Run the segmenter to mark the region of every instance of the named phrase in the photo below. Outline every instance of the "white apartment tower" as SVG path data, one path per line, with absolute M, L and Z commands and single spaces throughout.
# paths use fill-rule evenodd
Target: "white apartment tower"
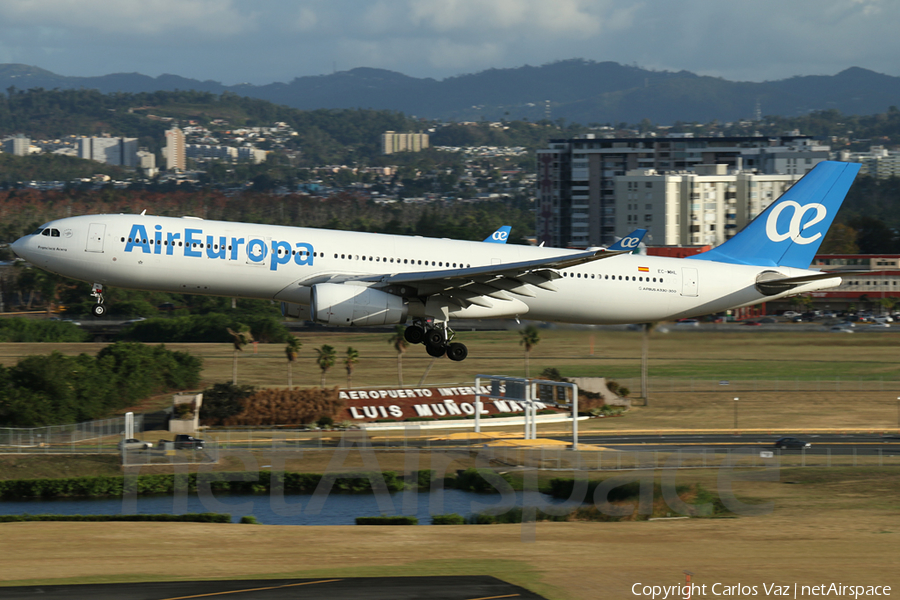
M 747 171 L 729 171 L 726 165 L 697 165 L 692 172 L 659 173 L 652 169 L 634 170 L 615 178 L 615 229 L 624 233 L 640 227 L 648 229 L 647 244 L 672 246 L 719 245 L 732 237 L 797 181 L 802 175 L 774 174 L 762 175 Z
M 166 146 L 165 150 L 166 166 L 167 170 L 177 170 L 182 171 L 186 170 L 186 152 L 185 137 L 183 131 L 176 127 L 166 131 Z
M 96 137 L 80 138 L 78 145 L 78 154 L 79 158 L 92 160 L 112 165 L 130 167 L 136 167 L 138 163 L 138 138 Z

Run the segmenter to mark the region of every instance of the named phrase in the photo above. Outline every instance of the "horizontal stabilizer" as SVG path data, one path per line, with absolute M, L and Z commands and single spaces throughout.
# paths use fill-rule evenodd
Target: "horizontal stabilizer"
M 842 271 L 822 272 L 814 274 L 792 277 L 785 277 L 780 273 L 773 271 L 765 271 L 759 275 L 757 279 L 756 288 L 762 293 L 770 296 L 784 293 L 809 282 L 843 277 L 849 275 L 857 276 L 871 273 L 871 271 Z

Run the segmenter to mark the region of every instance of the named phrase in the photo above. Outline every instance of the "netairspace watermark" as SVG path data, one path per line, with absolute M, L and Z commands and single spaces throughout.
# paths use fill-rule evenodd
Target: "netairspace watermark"
M 650 598 L 652 600 L 664 600 L 673 599 L 688 600 L 699 597 L 780 597 L 793 598 L 838 597 L 849 598 L 882 597 L 891 596 L 891 586 L 879 585 L 850 585 L 842 583 L 824 583 L 809 585 L 796 583 L 784 585 L 775 583 L 747 584 L 726 584 L 722 583 L 706 584 L 684 584 L 680 583 L 669 586 L 647 585 L 637 582 L 630 588 L 633 596 Z
M 380 513 L 386 516 L 415 514 L 422 499 L 429 502 L 429 515 L 443 514 L 444 477 L 455 474 L 455 454 L 430 451 L 427 468 L 434 471 L 429 490 L 408 489 L 393 497 L 389 491 L 376 455 L 364 431 L 348 432 L 342 436 L 314 493 L 304 496 L 305 506 L 297 499 L 287 500 L 283 485 L 286 461 L 302 459 L 302 451 L 276 451 L 271 454 L 270 464 L 260 466 L 255 455 L 248 452 L 233 455 L 243 462 L 244 473 L 215 473 L 213 464 L 200 464 L 197 469 L 197 497 L 208 512 L 241 512 L 252 515 L 255 502 L 265 502 L 264 496 L 238 505 L 222 503 L 214 494 L 212 482 L 226 480 L 244 481 L 263 471 L 269 471 L 269 508 L 276 516 L 289 518 L 300 514 L 321 515 L 336 479 L 349 474 L 348 459 L 356 462 L 361 458 L 362 468 L 352 468 L 353 475 L 368 478 Z M 712 514 L 715 508 L 711 503 L 689 504 L 682 499 L 677 490 L 677 480 L 684 461 L 680 453 L 672 453 L 662 466 L 650 457 L 635 470 L 618 472 L 595 487 L 590 498 L 587 471 L 574 470 L 554 473 L 558 477 L 571 476 L 573 483 L 569 498 L 562 502 L 550 502 L 542 494 L 530 494 L 526 506 L 519 506 L 515 492 L 506 479 L 496 472 L 495 450 L 490 448 L 470 449 L 470 455 L 487 483 L 494 488 L 490 503 L 470 502 L 471 514 L 504 515 L 516 509 L 522 510 L 521 537 L 522 542 L 535 542 L 537 512 L 562 518 L 577 509 L 593 506 L 603 515 L 618 517 L 635 514 L 645 516 L 653 515 L 654 489 L 658 490 L 671 515 L 700 516 Z M 733 488 L 735 482 L 779 480 L 779 465 L 770 460 L 762 464 L 752 458 L 759 450 L 749 449 L 745 454 L 731 453 L 718 467 L 716 490 L 721 505 L 733 514 L 752 516 L 772 513 L 774 503 L 744 503 L 737 498 Z M 188 512 L 188 465 L 174 465 L 175 481 L 173 500 L 173 514 Z M 637 484 L 639 492 L 635 502 L 610 502 L 610 494 L 616 487 Z M 404 453 L 404 472 L 411 473 L 420 470 L 422 452 L 408 448 Z M 123 514 L 137 512 L 137 485 L 126 485 L 122 509 Z M 520 471 L 525 492 L 538 492 L 538 470 L 534 468 Z M 127 468 L 126 477 L 136 482 L 141 466 Z

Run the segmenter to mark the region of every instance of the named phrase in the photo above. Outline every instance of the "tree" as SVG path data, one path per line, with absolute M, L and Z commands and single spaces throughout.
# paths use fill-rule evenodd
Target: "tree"
M 359 361 L 359 352 L 354 348 L 348 347 L 345 354 L 343 362 L 347 372 L 347 387 L 352 389 L 352 375 L 355 364 Z
M 302 346 L 302 342 L 296 337 L 291 334 L 285 347 L 285 352 L 288 363 L 288 389 L 292 391 L 292 366 L 298 355 L 299 351 Z
M 523 345 L 525 350 L 525 376 L 529 378 L 530 370 L 529 359 L 531 349 L 540 342 L 540 337 L 538 329 L 533 325 L 529 325 L 520 331 L 520 345 Z
M 234 349 L 233 354 L 233 384 L 237 386 L 237 362 L 238 352 L 243 351 L 243 346 L 253 341 L 253 337 L 248 326 L 239 323 L 237 331 L 227 328 L 228 333 L 232 336 L 232 341 Z
M 326 384 L 326 372 L 336 363 L 336 353 L 334 348 L 329 345 L 325 344 L 316 349 L 317 357 L 316 362 L 322 372 L 321 377 L 321 387 L 324 388 Z
M 388 343 L 392 344 L 397 353 L 398 379 L 399 386 L 403 386 L 402 367 L 402 356 L 408 346 L 408 343 L 405 338 L 405 326 L 401 325 L 397 325 L 391 337 L 389 338 Z

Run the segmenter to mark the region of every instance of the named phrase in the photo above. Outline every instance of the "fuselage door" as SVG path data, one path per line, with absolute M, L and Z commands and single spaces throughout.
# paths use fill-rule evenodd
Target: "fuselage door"
M 86 249 L 87 252 L 92 252 L 103 253 L 103 242 L 105 235 L 105 231 L 106 225 L 101 223 L 90 223 L 89 228 Z
M 681 295 L 684 296 L 694 297 L 698 296 L 698 270 L 694 268 L 682 268 L 682 291 Z

